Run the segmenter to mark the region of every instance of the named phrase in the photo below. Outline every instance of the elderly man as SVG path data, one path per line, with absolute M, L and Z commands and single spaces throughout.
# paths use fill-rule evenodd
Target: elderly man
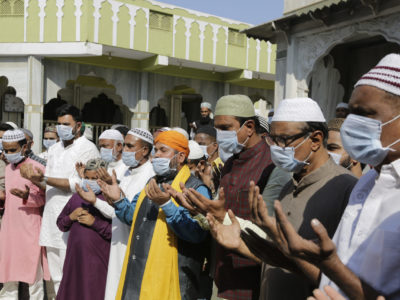
M 79 109 L 66 103 L 57 110 L 57 133 L 61 140 L 49 149 L 46 171 L 44 174 L 41 170 L 32 166 L 27 166 L 26 170 L 21 170 L 22 175 L 37 185 L 46 186 L 46 203 L 43 215 L 40 237 L 40 245 L 46 246 L 50 272 L 56 293 L 61 280 L 67 242 L 67 236 L 62 233 L 55 225 L 58 216 L 74 192 L 76 184 L 80 183 L 81 179 L 76 171 L 75 167 L 76 163 L 89 161 L 87 160 L 99 157 L 99 152 L 94 144 L 81 135 L 82 122 Z
M 210 193 L 200 180 L 190 174 L 186 161 L 189 153 L 188 140 L 181 134 L 175 131 L 167 131 L 159 134 L 155 140 L 155 155 L 152 162 L 156 175 L 141 193 L 135 196 L 132 202 L 122 195 L 115 181 L 112 186 L 102 185 L 103 192 L 114 201 L 117 216 L 124 222 L 131 225 L 131 232 L 124 264 L 122 271 L 119 288 L 116 299 L 197 299 L 199 294 L 199 280 L 203 265 L 205 248 L 201 243 L 206 238 L 207 234 L 190 215 L 188 211 L 176 203 L 165 190 L 170 188 L 169 183 L 176 190 L 180 191 L 182 186 L 191 187 L 210 198 Z
M 124 139 L 123 135 L 117 130 L 113 129 L 108 129 L 103 132 L 99 137 L 98 146 L 100 150 L 100 155 L 102 159 L 108 163 L 108 170 L 110 177 L 113 171 L 115 171 L 118 180 L 121 180 L 125 173 L 127 168 L 122 159 L 122 155 Z
M 3 148 L 2 143 L 2 137 L 7 130 L 10 130 L 14 128 L 10 125 L 6 123 L 2 123 L 1 125 L 0 123 L 0 219 L 4 209 L 5 189 L 5 173 L 6 163 L 4 160 Z
M 349 107 L 348 103 L 342 102 L 336 106 L 335 115 L 336 113 L 336 118 L 346 118 L 349 113 Z
M 335 118 L 328 122 L 328 133 L 327 149 L 330 155 L 334 160 L 337 164 L 349 170 L 359 179 L 362 175 L 362 168 L 360 163 L 349 156 L 349 154 L 344 150 L 342 142 L 340 135 L 340 129 L 345 119 L 341 118 Z
M 315 238 L 314 232 L 307 226 L 314 217 L 318 216 L 327 227 L 328 233 L 332 236 L 339 222 L 351 191 L 357 180 L 349 171 L 335 164 L 326 150 L 327 128 L 324 117 L 317 103 L 309 98 L 284 99 L 278 107 L 272 120 L 270 137 L 274 145 L 271 146 L 271 154 L 274 165 L 293 173 L 293 179 L 285 185 L 279 198 L 284 213 L 294 225 L 294 229 L 304 238 Z M 261 299 L 304 299 L 311 294 L 313 286 L 317 284 L 316 280 L 309 282 L 306 276 L 299 274 L 297 261 L 288 260 L 278 249 L 266 240 L 255 239 L 253 235 L 243 235 L 244 242 L 239 242 L 233 246 L 228 244 L 229 240 L 222 238 L 220 234 L 225 228 L 221 226 L 213 227 L 214 235 L 222 244 L 256 260 L 263 260 L 267 265 L 262 275 Z M 267 227 L 275 219 L 268 217 L 266 207 L 258 193 L 258 188 L 250 188 L 249 196 L 252 207 L 254 221 L 263 228 L 273 228 L 267 231 L 268 235 L 274 242 L 278 240 L 276 226 Z M 264 212 L 263 218 L 269 222 L 263 222 L 254 217 L 261 206 Z M 240 231 L 229 235 L 232 240 L 234 235 L 240 241 Z
M 45 129 L 43 139 L 43 145 L 45 149 L 46 150 L 39 154 L 38 155 L 39 157 L 47 161 L 48 154 L 48 150 L 51 146 L 55 144 L 59 141 L 59 136 L 58 138 L 56 126 L 47 126 Z
M 129 201 L 144 188 L 146 184 L 155 174 L 150 160 L 150 155 L 153 145 L 153 137 L 149 131 L 140 128 L 136 128 L 129 131 L 126 135 L 122 155 L 122 160 L 125 166 L 125 173 L 121 179 L 118 196 L 124 195 Z M 78 188 L 77 190 L 82 198 L 91 203 L 106 217 L 112 219 L 112 233 L 110 254 L 107 277 L 105 299 L 115 299 L 124 259 L 129 236 L 130 227 L 118 219 L 115 213 L 114 207 L 108 204 L 104 201 L 97 201 L 96 197 L 92 191 L 86 192 Z M 108 132 L 104 137 L 110 137 Z M 114 170 L 115 177 L 118 173 Z
M 27 140 L 27 148 L 25 152 L 25 155 L 33 160 L 37 161 L 38 162 L 44 166 L 46 166 L 46 160 L 35 154 L 34 153 L 31 149 L 34 143 L 33 138 L 33 134 L 30 130 L 23 128 L 20 129 L 24 132 L 24 133 Z
M 18 282 L 23 282 L 29 284 L 29 291 L 30 299 L 43 299 L 44 295 L 43 284 L 43 278 L 50 280 L 47 268 L 47 262 L 45 254 L 45 249 L 39 245 L 40 226 L 42 218 L 42 210 L 45 203 L 45 198 L 44 191 L 26 179 L 22 178 L 20 174 L 20 169 L 23 164 L 32 164 L 44 171 L 44 166 L 24 155 L 27 149 L 27 141 L 24 133 L 20 130 L 7 130 L 3 136 L 3 141 L 4 153 L 9 163 L 6 168 L 6 193 L 5 212 L 1 226 L 0 235 L 0 282 L 5 284 L 0 293 L 0 299 L 18 299 Z
M 375 167 L 362 177 L 352 191 L 349 202 L 332 242 L 326 234 L 324 221 L 314 219 L 311 225 L 321 241 L 317 244 L 295 236 L 288 221 L 281 224 L 288 234 L 288 239 L 296 257 L 303 252 L 302 258 L 316 265 L 311 272 L 319 276 L 323 273 L 320 285 L 338 286 L 351 299 L 375 298 L 378 293 L 390 299 L 398 299 L 400 294 L 399 254 L 398 245 L 400 233 L 400 204 L 398 200 L 400 196 L 398 185 L 400 171 L 399 167 L 400 149 L 399 137 L 400 125 L 399 119 L 400 115 L 400 54 L 390 54 L 385 57 L 356 83 L 350 102 L 351 113 L 342 126 L 341 135 L 344 148 L 352 157 L 363 163 Z

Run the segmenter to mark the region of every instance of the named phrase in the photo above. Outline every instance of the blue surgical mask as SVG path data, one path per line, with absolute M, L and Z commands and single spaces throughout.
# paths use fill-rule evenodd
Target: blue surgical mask
M 44 139 L 43 142 L 43 146 L 47 149 L 49 149 L 52 145 L 56 144 L 57 140 L 53 139 Z
M 378 166 L 386 157 L 389 151 L 395 151 L 389 148 L 399 142 L 400 138 L 396 140 L 388 146 L 383 147 L 380 139 L 382 127 L 400 118 L 400 114 L 386 123 L 382 123 L 381 121 L 357 115 L 351 114 L 348 115 L 341 128 L 341 137 L 344 148 L 350 157 L 362 163 L 374 166 Z
M 241 152 L 245 145 L 248 139 L 242 144 L 239 143 L 237 135 L 237 132 L 241 130 L 244 124 L 243 124 L 241 128 L 237 131 L 231 130 L 233 131 L 223 130 L 217 130 L 217 141 L 219 148 L 219 152 L 221 160 L 225 163 L 231 156 L 240 152 Z
M 11 154 L 4 153 L 5 155 L 5 157 L 9 163 L 14 164 L 16 164 L 20 162 L 24 157 L 21 153 L 22 153 L 22 149 L 20 152 Z
M 88 190 L 86 186 L 87 184 L 95 194 L 99 194 L 101 193 L 101 189 L 98 183 L 97 184 L 97 180 L 82 179 L 82 189 L 87 192 Z
M 56 127 L 58 136 L 59 136 L 61 140 L 66 141 L 72 140 L 75 136 L 73 133 L 73 128 L 69 126 L 65 125 L 57 125 Z
M 273 119 L 272 115 L 271 117 L 268 117 L 268 121 L 267 121 L 270 126 L 272 122 L 272 117 Z
M 124 163 L 126 166 L 134 168 L 138 166 L 140 162 L 139 160 L 136 160 L 136 152 L 127 152 L 123 151 L 122 155 L 122 159 Z
M 116 158 L 113 154 L 113 150 L 112 148 L 110 149 L 102 147 L 100 149 L 100 153 L 101 157 L 104 161 L 109 162 L 107 163 L 113 162 L 117 159 Z
M 0 151 L 4 150 L 3 149 L 2 139 L 0 139 Z
M 151 157 L 154 157 L 156 152 L 154 146 L 151 151 Z
M 285 147 L 283 148 L 276 145 L 270 145 L 271 154 L 271 158 L 274 164 L 278 167 L 290 172 L 298 173 L 302 170 L 304 166 L 309 164 L 307 161 L 311 155 L 312 151 L 305 161 L 300 161 L 295 158 L 295 150 L 303 144 L 309 137 L 308 137 L 295 147 Z
M 335 153 L 331 152 L 328 151 L 329 154 L 334 161 L 337 165 L 340 165 L 340 163 L 342 155 L 340 154 Z
M 153 158 L 152 161 L 153 168 L 155 173 L 160 176 L 165 176 L 177 170 L 175 169 L 177 168 L 171 168 L 170 165 L 171 159 L 165 158 Z

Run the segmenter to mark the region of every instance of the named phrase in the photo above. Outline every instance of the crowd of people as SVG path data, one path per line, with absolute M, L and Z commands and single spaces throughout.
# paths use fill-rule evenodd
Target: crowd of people
M 214 110 L 208 102 L 201 103 L 201 120 L 191 123 L 191 134 L 180 128 L 160 128 L 151 133 L 145 129 L 117 125 L 102 132 L 96 145 L 86 138 L 79 109 L 66 103 L 57 110 L 57 125 L 44 130 L 44 152 L 37 155 L 32 151 L 33 133 L 10 123 L 1 124 L 0 196 L 3 214 L 0 230 L 0 299 L 20 299 L 21 283 L 26 283 L 30 299 L 43 299 L 45 295 L 44 283 L 52 282 L 57 299 L 108 300 L 127 299 L 194 299 L 315 299 L 319 300 L 366 299 L 400 299 L 400 205 L 398 199 L 400 195 L 400 54 L 389 54 L 357 82 L 349 102 L 337 105 L 336 118 L 327 121 L 317 102 L 309 98 L 284 99 L 266 118 L 256 115 L 252 101 L 245 95 L 226 95 L 219 99 Z

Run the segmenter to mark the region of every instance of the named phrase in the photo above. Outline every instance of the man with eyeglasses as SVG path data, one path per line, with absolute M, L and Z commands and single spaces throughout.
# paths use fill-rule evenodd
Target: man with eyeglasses
M 272 120 L 269 139 L 272 161 L 276 166 L 293 173 L 292 179 L 282 189 L 279 199 L 284 213 L 300 236 L 306 239 L 313 239 L 317 237 L 309 224 L 313 218 L 317 218 L 326 226 L 329 236 L 333 236 L 346 206 L 352 189 L 358 180 L 349 171 L 337 165 L 329 155 L 327 149 L 328 128 L 321 110 L 316 102 L 308 98 L 284 99 L 280 104 Z M 262 261 L 266 263 L 262 276 L 261 283 L 260 299 L 304 299 L 311 295 L 313 289 L 317 286 L 309 281 L 307 277 L 299 271 L 298 261 L 292 260 L 283 255 L 270 241 L 274 241 L 275 236 L 269 231 L 267 239 L 260 235 L 248 234 L 235 230 L 235 224 L 228 226 L 215 225 L 215 221 L 211 223 L 213 236 L 223 245 L 257 261 Z M 252 209 L 252 221 L 265 230 L 265 225 L 257 216 L 257 208 L 266 211 L 265 207 L 260 206 L 260 198 L 258 188 L 253 187 L 253 191 L 249 195 L 249 199 Z M 222 230 L 229 239 L 221 237 Z M 227 234 L 229 229 L 233 230 Z

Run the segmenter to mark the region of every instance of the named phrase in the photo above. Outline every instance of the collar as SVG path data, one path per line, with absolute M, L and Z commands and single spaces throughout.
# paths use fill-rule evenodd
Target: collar
M 292 176 L 292 181 L 294 186 L 294 190 L 296 194 L 299 193 L 306 188 L 325 178 L 327 173 L 329 173 L 332 168 L 335 168 L 336 165 L 332 158 L 330 158 L 325 162 L 326 163 L 316 170 L 315 170 L 298 181 L 293 177 Z
M 264 152 L 267 145 L 266 141 L 263 139 L 261 139 L 261 141 L 257 143 L 257 144 L 250 148 L 246 148 L 240 152 L 241 153 L 235 155 L 235 159 L 238 159 L 244 161 L 250 160 L 251 158 L 255 157 L 257 153 Z
M 397 159 L 389 164 L 383 165 L 381 168 L 381 172 L 388 173 L 386 172 L 391 172 L 393 170 L 400 179 L 400 159 Z
M 129 167 L 128 170 L 129 173 L 130 171 L 130 175 L 135 175 L 139 173 L 144 169 L 149 166 L 147 165 L 151 163 L 148 159 L 145 163 L 137 167 L 133 168 Z M 122 162 L 122 159 L 121 160 Z

